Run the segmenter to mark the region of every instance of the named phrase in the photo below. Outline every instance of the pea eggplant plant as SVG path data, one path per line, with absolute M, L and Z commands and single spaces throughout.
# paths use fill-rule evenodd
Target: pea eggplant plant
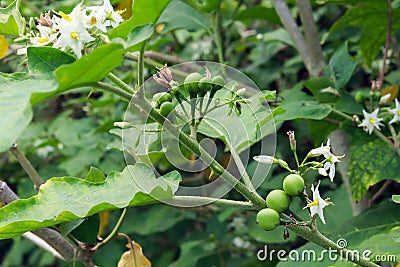
M 231 21 L 221 22 L 223 14 L 247 16 L 242 8 L 243 2 L 233 4 L 228 1 L 131 1 L 128 9 L 115 9 L 108 0 L 99 5 L 78 4 L 70 11 L 46 11 L 39 18 L 26 21 L 19 11 L 20 1 L 16 0 L 7 7 L 0 9 L 0 34 L 19 36 L 13 41 L 19 44 L 17 54 L 26 57 L 27 72 L 1 73 L 0 103 L 3 118 L 0 124 L 4 130 L 0 139 L 0 151 L 10 151 L 33 182 L 38 195 L 20 200 L 6 181 L 0 183 L 0 239 L 9 239 L 22 235 L 65 262 L 78 261 L 88 266 L 103 265 L 93 261 L 94 257 L 118 235 L 128 240 L 128 250 L 120 258 L 118 266 L 151 266 L 151 261 L 144 256 L 141 246 L 122 233 L 129 208 L 138 209 L 146 205 L 162 204 L 184 209 L 207 206 L 225 211 L 248 212 L 250 219 L 243 225 L 257 223 L 259 228 L 253 228 L 253 237 L 283 231 L 283 241 L 293 241 L 296 235 L 309 242 L 300 249 L 334 251 L 336 264 L 357 264 L 361 266 L 379 266 L 378 253 L 388 253 L 395 257 L 388 262 L 396 263 L 400 236 L 398 211 L 399 195 L 392 194 L 392 202 L 386 201 L 381 205 L 373 205 L 393 180 L 399 181 L 398 170 L 400 163 L 400 107 L 394 75 L 385 77 L 392 86 L 384 88 L 385 71 L 392 31 L 392 21 L 399 18 L 397 7 L 390 0 L 385 4 L 366 1 L 349 9 L 331 28 L 332 33 L 348 26 L 361 26 L 351 19 L 377 6 L 385 11 L 386 42 L 379 76 L 368 89 L 362 88 L 349 92 L 344 89 L 350 81 L 357 64 L 350 55 L 348 42 L 344 42 L 333 52 L 329 62 L 325 62 L 312 12 L 310 1 L 295 1 L 305 35 L 300 30 L 285 1 L 273 0 L 269 9 L 282 23 L 286 40 L 298 53 L 310 78 L 295 85 L 293 89 L 280 92 L 260 89 L 244 74 L 226 65 L 222 26 L 232 27 Z M 33 107 L 70 92 L 80 92 L 90 90 L 88 98 L 99 90 L 127 101 L 124 119 L 113 121 L 110 132 L 120 139 L 109 146 L 124 153 L 126 165 L 122 171 L 111 170 L 106 177 L 99 169 L 92 167 L 84 179 L 67 173 L 44 181 L 18 145 L 19 139 L 32 123 Z M 153 35 L 186 27 L 205 27 L 204 31 L 213 38 L 219 63 L 204 61 L 187 63 L 173 56 L 146 52 Z M 307 118 L 323 124 L 314 126 L 323 144 L 310 149 L 299 146 L 292 128 L 287 131 L 288 142 L 283 142 L 290 153 L 275 155 L 276 128 L 284 127 L 284 122 Z M 108 236 L 87 243 L 70 234 L 84 224 L 84 219 L 100 213 L 100 227 L 108 220 L 108 211 L 121 208 L 122 212 Z M 367 209 L 351 203 L 352 215 L 347 221 L 324 215 L 325 210 L 336 210 L 346 196 L 361 203 L 369 187 L 384 180 L 384 184 L 369 201 Z M 133 87 L 117 70 L 132 60 L 137 62 L 137 81 Z M 338 179 L 343 180 L 345 196 L 322 198 L 319 186 L 334 187 Z M 228 165 L 217 157 L 217 144 L 222 144 L 233 160 Z M 169 266 L 196 266 L 197 260 L 181 258 Z M 207 180 L 198 183 L 193 177 L 186 178 L 190 172 L 207 172 Z M 265 172 L 279 168 L 282 180 L 269 181 Z M 360 47 L 367 62 L 372 60 L 375 47 Z M 156 68 L 156 73 L 145 82 L 145 63 Z M 177 9 L 194 14 L 191 18 L 175 20 Z M 170 67 L 146 58 L 146 54 L 163 61 L 182 64 Z M 348 247 L 333 239 L 343 237 L 355 243 Z M 327 135 L 334 130 L 322 123 L 330 123 L 343 130 Z M 269 149 L 250 150 L 260 146 L 266 138 Z M 336 165 L 340 165 L 341 177 L 336 179 Z M 289 264 L 278 256 L 280 267 Z M 236 8 L 231 12 L 223 9 L 230 5 Z M 244 160 L 245 150 L 253 153 Z M 133 13 L 124 20 L 123 15 L 129 12 Z M 358 235 L 364 229 L 367 237 Z M 270 193 L 262 197 L 266 187 Z M 297 128 L 296 135 L 305 135 Z M 231 189 L 239 194 L 232 197 Z M 370 254 L 361 255 L 367 248 Z M 325 264 L 324 257 L 317 259 Z M 191 249 L 189 245 L 181 253 Z M 251 257 L 257 260 L 255 251 Z

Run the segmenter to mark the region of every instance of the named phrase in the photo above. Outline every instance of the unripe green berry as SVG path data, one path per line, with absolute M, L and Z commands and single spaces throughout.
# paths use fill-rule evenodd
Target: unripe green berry
M 374 91 L 374 97 L 377 99 L 379 99 L 382 95 L 380 91 Z
M 364 92 L 360 91 L 359 91 L 355 94 L 355 98 L 356 102 L 361 103 L 365 101 L 365 96 Z
M 285 193 L 291 196 L 296 196 L 303 192 L 304 188 L 304 180 L 300 175 L 296 174 L 289 174 L 283 181 L 283 186 Z
M 163 116 L 167 117 L 171 112 L 174 108 L 175 107 L 173 103 L 169 102 L 163 102 L 160 107 L 160 112 Z
M 266 199 L 266 203 L 268 207 L 280 213 L 284 211 L 289 207 L 290 201 L 289 196 L 282 190 L 273 190 L 267 195 Z
M 212 78 L 212 83 L 214 84 L 214 88 L 217 90 L 221 89 L 224 86 L 225 82 L 224 78 L 221 76 L 216 76 Z
M 191 94 L 197 94 L 199 89 L 198 86 L 199 81 L 202 79 L 202 75 L 196 72 L 195 73 L 191 73 L 185 78 L 184 85 L 187 91 Z
M 198 84 L 199 89 L 205 94 L 207 91 L 211 90 L 212 86 L 212 81 L 211 79 L 207 77 L 203 77 L 202 80 L 201 78 Z
M 280 221 L 279 217 L 279 213 L 273 209 L 269 208 L 265 208 L 265 209 L 260 210 L 257 215 L 256 220 L 257 224 L 263 229 L 269 231 L 274 229 L 279 225 Z

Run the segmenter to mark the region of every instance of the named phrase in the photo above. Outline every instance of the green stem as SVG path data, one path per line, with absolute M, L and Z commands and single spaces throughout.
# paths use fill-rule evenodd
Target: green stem
M 397 148 L 398 146 L 399 148 L 399 143 L 400 141 L 398 136 L 394 128 L 391 124 L 388 124 L 388 127 L 390 131 L 394 142 L 395 142 Z
M 107 76 L 110 80 L 122 89 L 127 92 L 132 94 L 134 93 L 134 89 L 127 84 L 112 73 L 110 72 Z
M 310 229 L 309 227 L 299 226 L 290 226 L 289 224 L 288 228 L 292 231 L 305 239 L 314 243 L 340 256 L 341 255 L 345 257 L 348 255 L 349 260 L 361 266 L 368 267 L 378 267 L 380 266 L 370 261 L 366 260 L 361 256 L 357 259 L 357 256 L 352 257 L 353 253 L 347 249 L 341 247 L 337 244 L 323 235 L 316 229 Z
M 146 41 L 144 41 L 140 51 L 140 54 L 138 60 L 138 84 L 137 84 L 139 89 L 138 89 L 140 93 L 143 93 L 143 87 L 141 90 L 141 85 L 143 85 L 144 81 L 144 57 L 146 45 Z
M 118 87 L 106 83 L 100 82 L 96 82 L 98 83 L 88 83 L 87 86 L 91 86 L 95 88 L 113 93 L 129 101 L 132 97 L 132 94 L 129 93 L 123 90 Z
M 22 167 L 29 177 L 34 183 L 35 190 L 37 190 L 38 191 L 40 186 L 43 182 L 43 181 L 35 169 L 30 162 L 26 157 L 18 148 L 17 144 L 13 144 L 11 148 L 9 149 L 11 153 L 15 156 L 19 163 Z
M 219 31 L 221 30 L 221 13 L 219 9 L 217 12 L 217 14 L 216 25 L 214 31 L 214 36 L 217 49 L 217 51 L 219 63 L 223 64 L 224 62 L 223 48 L 222 44 L 221 33 L 223 31 Z
M 124 208 L 118 221 L 111 233 L 101 242 L 91 249 L 92 251 L 96 251 L 98 250 L 105 245 L 113 238 L 118 234 L 118 232 L 122 226 L 124 220 L 127 214 L 128 209 L 126 208 Z
M 207 205 L 211 205 L 221 207 L 235 207 L 247 210 L 257 210 L 257 208 L 253 203 L 249 202 L 239 201 L 224 199 L 218 199 L 209 197 L 191 196 L 173 196 L 171 200 L 172 200 L 174 204 L 192 205 L 196 205 L 200 206 L 205 204 L 208 203 Z
M 336 114 L 341 117 L 351 121 L 353 121 L 352 117 L 338 110 L 332 108 L 332 112 Z
M 257 193 L 253 186 L 251 182 L 251 180 L 241 159 L 239 154 L 238 154 L 236 150 L 233 146 L 229 144 L 229 147 L 234 160 L 237 167 L 245 185 L 250 191 L 251 192 Z

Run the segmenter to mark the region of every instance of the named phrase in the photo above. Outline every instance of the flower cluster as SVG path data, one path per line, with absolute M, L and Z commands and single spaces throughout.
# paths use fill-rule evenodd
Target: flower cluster
M 79 58 L 82 56 L 82 49 L 88 44 L 96 40 L 95 37 L 107 31 L 110 27 L 115 28 L 123 21 L 121 14 L 124 11 L 114 11 L 114 10 L 109 0 L 104 0 L 103 5 L 101 6 L 92 6 L 83 8 L 81 3 L 74 8 L 71 13 L 67 14 L 61 11 L 57 12 L 51 18 L 50 11 L 43 15 L 41 14 L 38 20 L 37 31 L 31 34 L 30 39 L 31 46 L 43 46 L 52 45 L 53 47 L 63 49 L 61 50 L 71 49 L 75 55 Z
M 318 170 L 319 174 L 325 176 L 329 176 L 332 183 L 335 176 L 335 164 L 341 161 L 342 156 L 334 155 L 331 151 L 330 141 L 328 138 L 326 145 L 323 144 L 319 147 L 310 150 L 306 157 L 301 164 L 298 163 L 299 170 L 304 167 L 311 165 L 310 169 Z M 328 199 L 324 200 L 320 195 L 319 190 L 320 180 L 315 187 L 311 184 L 311 189 L 313 197 L 311 201 L 307 196 L 307 201 L 306 205 L 303 209 L 310 208 L 310 214 L 313 219 L 317 214 L 323 223 L 326 223 L 324 218 L 323 209 L 328 206 L 333 205 Z M 266 164 L 278 164 L 282 167 L 289 170 L 292 173 L 302 174 L 298 172 L 294 171 L 289 168 L 287 163 L 282 160 L 266 155 L 259 155 L 252 158 L 256 161 Z M 296 146 L 295 142 L 294 132 L 289 132 L 289 139 L 292 151 L 296 154 Z M 322 161 L 318 162 L 317 161 L 307 162 L 307 159 L 322 156 L 325 158 Z M 285 181 L 283 186 L 286 192 L 285 185 Z
M 378 118 L 379 108 L 377 108 L 371 113 L 369 113 L 364 110 L 363 111 L 364 118 L 362 122 L 357 126 L 362 127 L 363 127 L 365 131 L 367 131 L 370 135 L 373 131 L 375 127 L 379 131 L 380 130 L 380 126 L 384 125 L 380 122 L 384 119 L 379 117 Z M 400 121 L 400 105 L 399 101 L 395 98 L 395 108 L 387 110 L 394 115 L 392 119 L 389 121 L 389 125 Z

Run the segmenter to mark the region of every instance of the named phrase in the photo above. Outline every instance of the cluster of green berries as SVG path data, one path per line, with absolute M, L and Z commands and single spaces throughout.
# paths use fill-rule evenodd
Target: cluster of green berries
M 171 96 L 170 92 L 161 92 L 153 95 L 153 100 L 155 104 L 155 108 L 158 108 L 161 114 L 166 117 L 167 116 L 168 116 L 175 107 L 175 105 L 172 101 L 172 94 Z
M 190 95 L 190 98 L 203 97 L 210 91 L 210 98 L 212 98 L 219 89 L 223 88 L 225 81 L 223 77 L 218 75 L 212 78 L 207 75 L 204 76 L 199 73 L 196 72 L 188 74 L 184 81 L 184 87 Z
M 289 208 L 290 200 L 290 196 L 297 196 L 303 192 L 304 188 L 304 179 L 300 175 L 294 174 L 289 174 L 283 181 L 283 190 L 274 190 L 269 193 L 266 198 L 266 204 L 268 208 L 263 209 L 258 212 L 257 217 L 257 224 L 263 229 L 268 231 L 276 228 L 280 223 L 280 218 L 279 213 L 283 212 Z
M 365 102 L 368 98 L 373 98 L 371 99 L 379 100 L 380 99 L 382 95 L 380 91 L 371 91 L 367 94 L 366 92 L 362 91 L 357 91 L 354 97 L 355 97 L 356 102 L 361 103 Z

